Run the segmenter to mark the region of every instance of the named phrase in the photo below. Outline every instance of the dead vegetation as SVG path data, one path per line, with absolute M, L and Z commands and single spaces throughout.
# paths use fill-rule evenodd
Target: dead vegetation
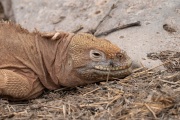
M 42 96 L 37 99 L 17 103 L 12 102 L 2 99 L 0 101 L 0 119 L 59 119 L 67 119 L 98 120 L 96 119 L 105 120 L 119 120 L 130 119 L 135 120 L 144 119 L 148 120 L 157 119 L 170 120 L 168 119 L 175 120 L 180 119 L 180 56 L 179 52 L 168 51 L 164 51 L 159 53 L 154 53 L 148 54 L 148 57 L 152 59 L 161 59 L 164 63 L 160 66 L 164 66 L 168 69 L 164 70 L 159 70 L 158 66 L 151 69 L 147 69 L 143 67 L 135 70 L 132 75 L 124 79 L 119 80 L 115 78 L 115 81 L 102 82 L 81 87 L 71 88 L 63 88 L 53 91 L 48 91 Z

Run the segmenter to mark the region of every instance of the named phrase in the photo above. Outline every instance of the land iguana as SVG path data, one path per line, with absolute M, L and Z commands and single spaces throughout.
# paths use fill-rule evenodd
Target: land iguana
M 9 22 L 0 22 L 0 96 L 5 97 L 11 100 L 26 100 L 34 98 L 42 94 L 44 89 L 54 90 L 59 88 L 63 86 L 69 87 L 78 86 L 105 80 L 109 77 L 109 79 L 118 78 L 123 78 L 131 73 L 131 60 L 126 53 L 117 46 L 106 40 L 102 38 L 97 38 L 92 35 L 85 33 L 79 33 L 77 34 L 61 32 L 57 32 L 52 34 L 46 34 L 38 32 L 30 32 L 19 25 L 14 24 Z

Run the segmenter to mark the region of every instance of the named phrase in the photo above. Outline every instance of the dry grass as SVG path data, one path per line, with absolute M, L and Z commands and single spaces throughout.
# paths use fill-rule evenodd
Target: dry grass
M 157 68 L 161 66 L 158 66 L 151 69 L 147 69 L 143 67 L 135 70 L 132 75 L 124 79 L 115 79 L 114 81 L 102 82 L 81 87 L 71 88 L 63 88 L 55 91 L 51 91 L 46 93 L 42 96 L 34 100 L 16 103 L 11 102 L 1 99 L 0 102 L 0 118 L 3 119 L 69 119 L 73 119 L 94 120 L 98 119 L 107 120 L 121 120 L 130 119 L 134 120 L 145 119 L 164 119 L 174 119 L 172 120 L 180 119 L 180 67 L 179 65 L 180 61 L 180 57 L 178 52 L 169 51 L 165 51 L 160 53 L 154 53 L 147 55 L 152 59 L 160 59 L 164 62 L 163 66 L 168 68 L 165 70 L 160 70 Z

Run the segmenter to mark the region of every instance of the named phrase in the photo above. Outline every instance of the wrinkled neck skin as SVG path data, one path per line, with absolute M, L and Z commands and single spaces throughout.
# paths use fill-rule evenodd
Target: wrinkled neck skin
M 46 88 L 51 90 L 56 89 L 57 89 L 61 86 L 73 87 L 79 85 L 87 84 L 87 83 L 76 76 L 76 72 L 73 70 L 72 65 L 72 60 L 69 53 L 68 52 L 69 45 L 74 34 L 70 34 L 66 33 L 67 34 L 63 34 L 60 39 L 56 40 L 50 40 L 46 39 L 39 42 L 38 45 L 38 46 L 40 50 L 42 60 L 44 71 L 46 76 L 42 80 L 40 79 L 42 83 Z

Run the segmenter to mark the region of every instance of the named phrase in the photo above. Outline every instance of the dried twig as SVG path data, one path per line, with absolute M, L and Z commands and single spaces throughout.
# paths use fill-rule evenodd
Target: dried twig
M 147 108 L 153 115 L 156 120 L 157 118 L 157 117 L 155 113 L 150 107 L 151 106 L 148 106 L 145 102 L 144 104 Z
M 85 96 L 86 96 L 86 95 L 94 92 L 102 88 L 97 88 L 93 90 L 82 95 Z
M 114 80 L 118 80 L 118 83 L 126 86 L 133 86 L 131 85 L 123 82 L 120 80 L 124 80 L 126 78 L 122 79 L 116 78 L 113 77 Z
M 73 29 L 72 33 L 77 33 L 84 28 L 81 24 L 80 26 L 78 26 L 74 31 Z
M 100 103 L 96 103 L 88 104 L 80 105 L 80 107 L 95 107 L 103 104 L 107 104 L 109 102 L 98 102 Z
M 131 23 L 122 25 L 111 29 L 100 33 L 95 34 L 97 33 L 93 34 L 97 37 L 104 35 L 107 35 L 118 30 L 127 28 L 137 26 L 141 26 L 140 21 L 138 21 Z
M 44 105 L 40 105 L 43 107 L 50 108 L 57 109 L 61 111 L 63 111 L 63 108 L 56 107 Z
M 16 115 L 13 113 L 11 113 L 7 115 L 1 115 L 0 119 L 5 120 L 3 119 L 12 118 Z
M 117 89 L 113 89 L 107 86 L 104 86 L 109 90 L 107 91 L 111 91 L 116 94 L 120 94 L 121 92 L 121 94 L 125 92 L 118 89 L 117 91 Z
M 110 70 L 109 69 L 106 81 L 107 83 L 109 80 Z
M 63 87 L 65 88 L 62 88 L 54 90 L 54 92 L 57 92 L 62 91 L 68 89 L 68 87 Z
M 97 117 L 107 112 L 106 110 L 103 111 L 95 114 L 95 117 Z
M 166 81 L 168 80 L 158 79 L 160 81 L 165 82 L 171 84 L 180 86 L 180 84 L 174 82 Z
M 107 108 L 114 102 L 123 96 L 122 95 L 122 94 L 115 96 L 114 99 L 107 104 L 106 107 Z
M 168 80 L 173 79 L 177 79 L 175 78 L 180 79 L 180 71 L 172 75 L 164 77 L 164 79 Z
M 117 83 L 119 83 L 125 86 L 131 86 L 129 87 L 134 86 L 126 83 L 124 83 L 120 81 Z
M 113 9 L 116 8 L 115 4 L 113 4 L 108 12 L 102 19 L 94 29 L 88 31 L 88 33 L 94 34 L 97 30 L 98 28 L 107 17 L 109 17 L 110 14 Z
M 143 67 L 137 68 L 133 70 L 133 73 L 140 71 L 144 69 L 145 69 L 144 65 Z
M 63 105 L 63 113 L 65 119 L 66 117 L 66 113 L 67 115 L 66 110 L 66 105 Z
M 53 116 L 51 115 L 37 115 L 37 117 L 48 118 L 53 118 Z
M 171 61 L 167 61 L 159 65 L 149 69 L 145 70 L 141 72 L 139 72 L 133 76 L 135 78 L 148 72 L 149 71 L 153 70 L 168 63 Z

